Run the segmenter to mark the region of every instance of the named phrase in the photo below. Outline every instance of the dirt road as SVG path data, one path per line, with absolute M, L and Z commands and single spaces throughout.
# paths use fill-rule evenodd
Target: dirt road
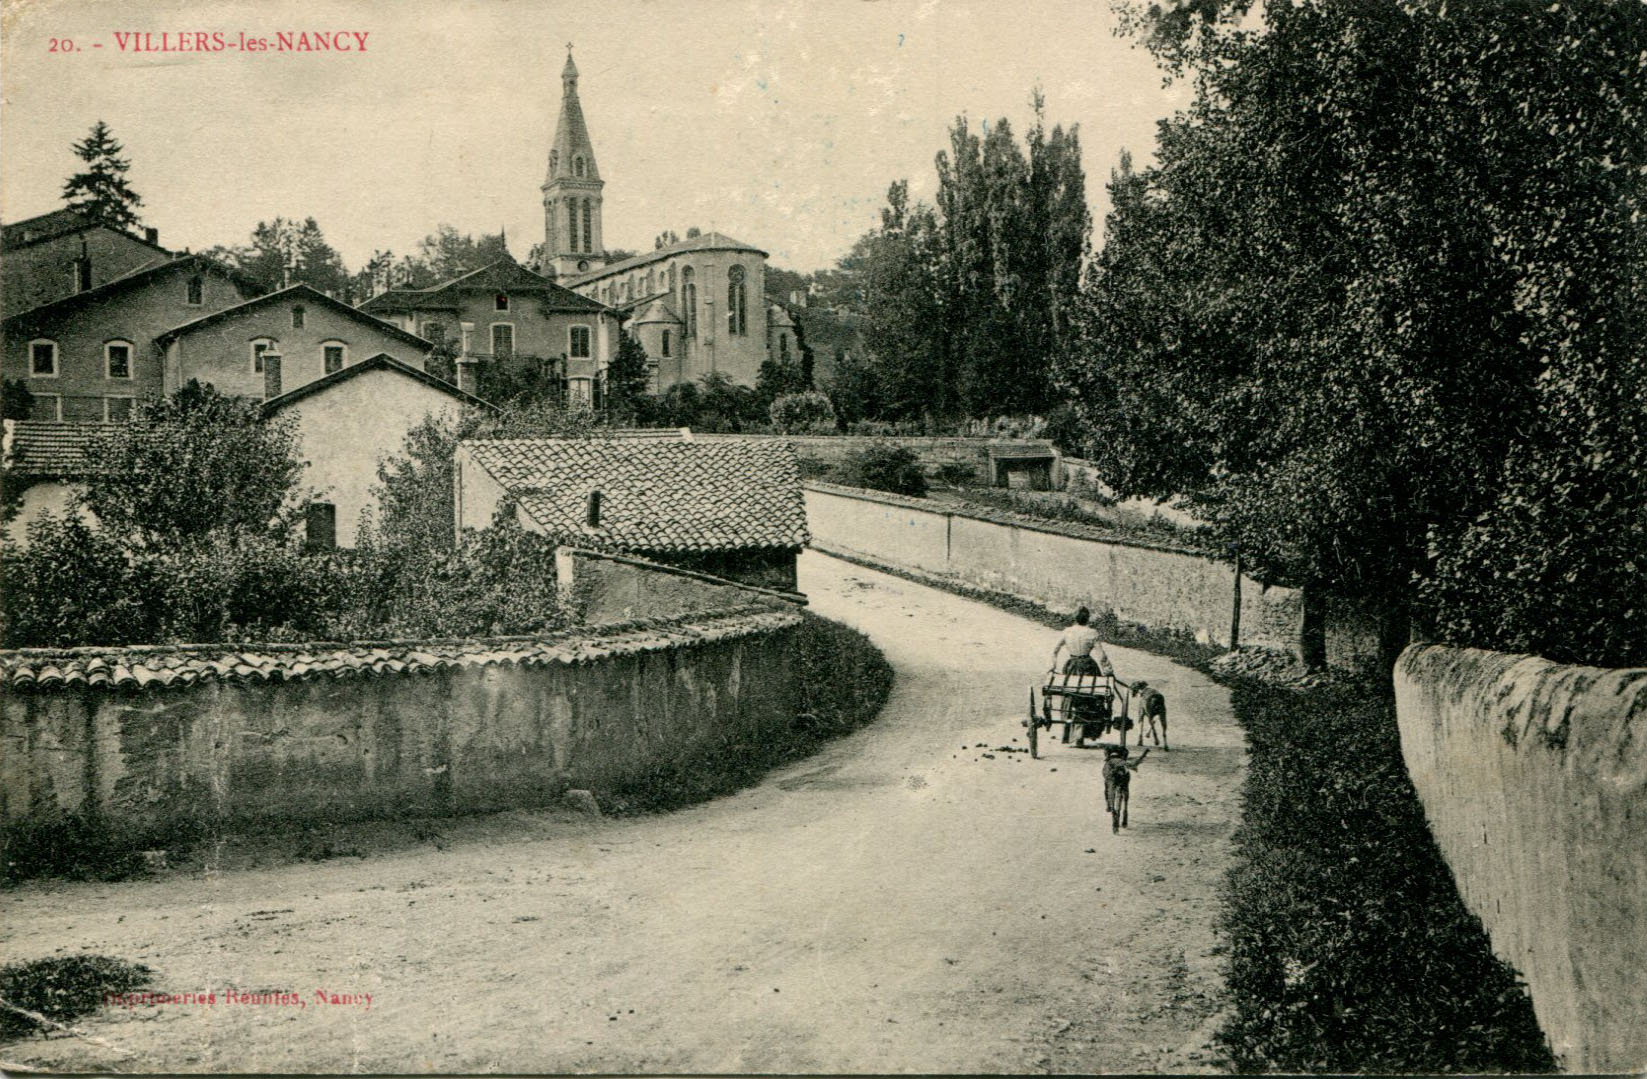
M 33 885 L 0 897 L 0 959 L 89 951 L 149 963 L 166 991 L 216 991 L 220 1003 L 105 1009 L 82 1024 L 96 1039 L 29 1040 L 0 1048 L 0 1060 L 66 1070 L 843 1072 L 1199 1071 L 1218 984 L 1211 920 L 1237 809 L 1243 750 L 1222 690 L 1199 675 L 1140 652 L 1111 651 L 1121 675 L 1161 685 L 1172 707 L 1173 751 L 1152 753 L 1136 777 L 1132 829 L 1114 837 L 1101 813 L 1099 753 L 1052 746 L 1038 762 L 997 747 L 1022 747 L 1026 685 L 1044 670 L 1055 636 L 1044 627 L 960 598 L 808 552 L 800 581 L 818 611 L 868 631 L 896 666 L 898 681 L 882 720 L 744 793 L 668 816 L 610 822 L 526 813 L 448 829 L 446 848 L 116 884 Z M 228 990 L 294 992 L 304 1004 L 228 1003 Z M 317 990 L 355 999 L 322 1005 Z

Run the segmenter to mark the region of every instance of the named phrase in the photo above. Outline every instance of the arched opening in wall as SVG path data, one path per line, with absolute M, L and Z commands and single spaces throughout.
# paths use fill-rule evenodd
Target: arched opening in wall
M 682 269 L 681 275 L 682 315 L 685 325 L 685 334 L 688 339 L 694 340 L 698 338 L 697 289 L 695 282 L 695 270 L 689 266 Z
M 583 203 L 583 251 L 591 254 L 593 250 L 592 241 L 592 200 L 585 199 Z
M 584 159 L 580 156 L 574 157 L 574 174 L 577 178 L 581 178 L 585 176 L 585 166 Z
M 734 336 L 745 336 L 747 332 L 747 314 L 744 269 L 741 265 L 733 265 L 728 272 L 728 292 L 727 311 L 728 333 Z

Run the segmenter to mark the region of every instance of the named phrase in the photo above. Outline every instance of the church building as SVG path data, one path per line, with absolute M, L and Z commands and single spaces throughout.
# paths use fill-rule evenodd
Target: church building
M 635 257 L 612 261 L 604 247 L 602 225 L 602 180 L 578 95 L 578 72 L 569 52 L 562 75 L 563 97 L 542 191 L 545 231 L 537 271 L 579 294 L 619 310 L 627 320 L 625 331 L 640 341 L 648 355 L 652 393 L 719 371 L 741 386 L 754 386 L 762 361 L 795 348 L 794 325 L 765 295 L 766 252 L 713 230 Z

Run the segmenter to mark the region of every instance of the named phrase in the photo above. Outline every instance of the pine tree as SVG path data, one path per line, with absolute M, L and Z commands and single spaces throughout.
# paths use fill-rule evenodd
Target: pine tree
M 131 229 L 141 224 L 136 208 L 142 204 L 142 198 L 127 184 L 126 173 L 130 166 L 129 160 L 120 156 L 123 148 L 113 137 L 107 125 L 100 119 L 93 127 L 86 139 L 73 145 L 74 152 L 88 167 L 70 177 L 64 185 L 63 196 L 69 208 L 112 228 Z

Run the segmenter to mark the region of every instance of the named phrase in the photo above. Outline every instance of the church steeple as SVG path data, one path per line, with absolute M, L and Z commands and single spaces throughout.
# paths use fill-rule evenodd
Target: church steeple
M 568 44 L 568 56 L 562 72 L 562 101 L 554 137 L 551 145 L 545 182 L 542 186 L 545 221 L 545 240 L 540 272 L 574 276 L 599 267 L 605 262 L 601 225 L 602 182 L 578 96 L 578 72 Z

